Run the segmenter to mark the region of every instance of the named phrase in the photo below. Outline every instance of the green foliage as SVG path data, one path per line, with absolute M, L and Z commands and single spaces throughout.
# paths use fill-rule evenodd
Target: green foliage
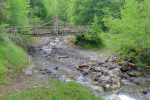
M 20 28 L 21 29 L 26 26 L 29 26 L 29 6 L 29 2 L 28 4 L 27 0 L 0 0 L 0 36 L 0 84 L 5 84 L 7 83 L 9 78 L 18 73 L 25 67 L 29 64 L 31 63 L 31 61 L 27 61 L 27 57 L 26 53 L 21 49 L 23 48 L 18 47 L 14 44 L 11 42 L 13 42 L 13 40 L 12 37 L 15 38 L 14 36 L 11 36 L 5 33 L 6 32 L 5 27 L 10 26 L 16 26 Z M 21 40 L 23 41 L 21 42 L 25 42 L 25 38 L 21 37 L 19 37 L 14 40 Z M 9 42 L 10 42 L 12 43 L 8 43 Z M 14 42 L 15 43 L 15 41 Z
M 7 68 L 1 65 L 0 66 L 0 75 L 5 73 L 9 70 Z
M 0 46 L 0 78 L 3 77 L 7 74 L 7 77 L 15 75 L 18 73 L 29 64 L 31 64 L 31 61 L 28 60 L 27 57 L 26 53 L 20 48 L 15 46 L 16 45 L 10 44 L 5 44 L 1 43 Z M 3 81 L 2 83 L 3 79 L 1 82 L 1 78 L 0 81 L 1 84 L 3 84 Z M 6 71 L 10 73 L 8 75 L 6 72 L 5 74 Z M 10 71 L 11 69 L 11 73 Z
M 143 62 L 148 64 L 149 66 L 150 64 L 150 49 L 146 48 L 147 49 L 143 49 L 140 53 L 140 60 Z
M 27 64 L 27 60 L 26 62 L 27 56 L 24 51 L 20 48 L 15 46 L 16 45 L 11 44 L 5 45 L 7 44 L 1 44 L 0 47 L 0 55 L 1 59 L 8 62 L 11 66 L 8 66 L 8 67 L 13 69 L 14 67 L 14 70 L 19 71 L 23 68 L 21 67 L 25 67 Z
M 17 99 L 22 100 L 103 100 L 100 98 L 96 97 L 90 92 L 89 92 L 88 88 L 81 85 L 77 83 L 71 82 L 67 83 L 63 83 L 59 81 L 53 80 L 51 78 L 50 83 L 50 87 L 48 88 L 44 87 L 31 89 L 28 89 L 24 91 L 12 94 L 8 96 L 8 94 L 3 97 L 3 100 L 19 100 Z
M 70 1 L 70 0 L 69 1 L 63 0 L 45 0 L 41 1 L 44 6 L 46 14 L 45 15 L 46 18 L 43 20 L 48 20 L 48 21 L 55 17 L 58 17 L 63 20 L 68 20 L 65 18 L 67 18 L 67 14 L 68 4 Z
M 0 23 L 1 23 L 7 20 L 9 16 L 8 10 L 7 10 L 9 7 L 7 1 L 8 0 L 0 0 Z
M 30 44 L 30 46 L 34 44 L 35 43 L 33 38 L 31 36 L 25 35 L 21 35 L 17 34 L 19 35 L 15 35 L 15 38 L 14 35 L 9 35 L 9 39 L 15 44 L 25 49 L 28 47 L 26 46 L 29 46 Z
M 91 25 L 91 29 L 92 33 L 95 33 L 93 34 L 97 35 L 99 35 L 97 34 L 101 32 L 101 28 L 99 24 L 99 21 L 97 16 L 94 16 L 93 23 Z
M 108 0 L 69 0 L 68 3 L 68 8 L 66 14 L 67 12 L 67 20 L 72 23 L 76 24 L 85 25 L 89 24 L 89 26 L 92 22 L 94 17 L 94 15 L 98 16 L 100 25 L 101 25 L 104 30 L 105 26 L 103 26 L 103 21 L 100 20 L 103 18 L 104 14 L 111 14 L 115 16 L 115 14 L 119 16 L 120 15 L 116 12 L 119 11 L 121 5 L 121 1 L 119 0 L 112 0 L 114 1 Z
M 113 53 L 118 52 L 122 53 L 120 60 L 125 60 L 125 59 L 134 63 L 138 66 L 141 67 L 149 68 L 150 64 L 149 66 L 149 61 L 148 61 L 150 53 L 149 55 L 149 52 L 150 44 L 147 45 L 146 43 L 145 45 L 143 44 L 142 48 L 144 49 L 138 49 L 142 47 L 137 47 L 137 46 L 134 41 L 132 37 L 132 34 L 131 36 L 128 32 L 128 34 L 106 34 L 104 42 L 105 42 L 106 47 L 108 51 L 104 52 L 107 54 L 109 51 L 109 55 Z M 145 40 L 141 41 L 139 42 L 145 42 L 143 41 Z
M 7 24 L 0 24 L 0 31 L 1 35 L 3 33 L 5 33 L 5 26 L 6 28 Z
M 78 45 L 84 48 L 90 49 L 95 48 L 99 48 L 103 47 L 102 40 L 98 37 L 96 37 L 91 34 L 86 34 L 88 35 L 80 35 L 76 36 L 74 43 L 77 45 Z
M 10 7 L 9 10 L 11 14 L 10 16 L 9 23 L 11 26 L 15 26 L 23 28 L 24 27 L 29 26 L 29 16 L 28 18 L 29 10 L 29 2 L 28 4 L 27 0 L 9 0 Z
M 37 20 L 38 19 L 38 20 L 41 19 L 41 20 L 45 20 L 47 16 L 47 12 L 46 12 L 46 9 L 43 3 L 43 0 L 30 0 L 30 7 L 31 7 L 31 11 L 30 11 L 30 17 L 32 17 L 34 20 Z M 38 18 L 39 18 L 39 19 Z
M 0 42 L 2 42 L 6 41 L 6 38 L 4 34 L 5 30 L 5 28 L 6 24 L 0 24 Z
M 146 67 L 147 67 L 147 63 L 148 64 L 146 59 L 145 59 L 146 61 L 144 61 L 140 59 L 141 57 L 139 56 L 143 50 L 148 49 L 150 48 L 150 29 L 149 31 L 150 25 L 150 13 L 150 9 L 149 4 L 150 6 L 150 1 L 148 0 L 140 1 L 140 2 L 136 0 L 125 0 L 124 8 L 121 11 L 121 18 L 114 18 L 113 16 L 107 17 L 109 18 L 104 18 L 105 24 L 105 25 L 109 27 L 109 31 L 110 33 L 114 33 L 117 35 L 112 35 L 110 40 L 107 41 L 110 41 L 109 46 L 110 47 L 115 46 L 115 51 L 122 51 L 124 55 L 123 59 L 124 58 L 125 58 L 137 64 L 137 66 Z M 149 55 L 147 52 L 147 56 Z
M 42 2 L 44 5 L 47 15 L 46 16 L 46 21 L 48 19 L 49 20 L 56 16 L 57 13 L 58 15 L 58 0 L 43 0 Z
M 95 48 L 100 48 L 104 46 L 103 41 L 103 40 L 100 33 L 102 33 L 101 28 L 99 24 L 98 18 L 96 15 L 93 20 L 93 23 L 91 25 L 91 33 L 86 34 L 82 35 L 77 35 L 74 42 L 75 42 L 75 44 L 79 45 L 85 48 L 89 47 L 92 48 L 90 47 Z
M 7 84 L 8 82 L 6 75 L 8 71 L 8 67 L 7 69 L 2 63 L 4 63 L 1 59 L 0 62 L 0 84 L 2 85 L 3 84 Z

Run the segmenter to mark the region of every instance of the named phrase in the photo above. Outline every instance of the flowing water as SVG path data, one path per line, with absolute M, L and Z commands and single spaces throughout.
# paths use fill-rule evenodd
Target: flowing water
M 89 63 L 90 59 L 99 59 L 99 57 L 95 54 L 78 49 L 74 48 L 69 46 L 69 44 L 67 45 L 65 41 L 68 41 L 69 38 L 65 37 L 51 37 L 44 38 L 41 43 L 38 44 L 36 48 L 36 53 L 33 53 L 32 56 L 36 66 L 37 66 L 40 75 L 47 78 L 48 77 L 54 78 L 65 82 L 72 81 L 80 83 L 87 86 L 92 92 L 98 96 L 103 96 L 105 100 L 150 100 L 150 93 L 146 92 L 147 93 L 143 93 L 141 92 L 145 89 L 149 89 L 150 90 L 149 84 L 144 86 L 138 85 L 135 84 L 127 81 L 124 81 L 124 85 L 117 91 L 113 92 L 108 92 L 104 91 L 102 87 L 98 86 L 95 85 L 89 77 L 84 75 L 75 67 L 77 65 L 75 64 L 80 64 Z

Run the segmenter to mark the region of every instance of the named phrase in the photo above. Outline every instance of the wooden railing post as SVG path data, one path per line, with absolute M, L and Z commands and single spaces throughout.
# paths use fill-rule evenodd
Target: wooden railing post
M 14 27 L 13 34 L 14 32 L 14 35 L 18 34 L 18 30 L 17 27 Z
M 34 29 L 34 33 L 35 35 L 38 34 L 36 26 Z

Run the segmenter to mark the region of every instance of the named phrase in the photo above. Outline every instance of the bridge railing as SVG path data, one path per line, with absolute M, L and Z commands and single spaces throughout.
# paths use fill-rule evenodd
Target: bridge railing
M 86 33 L 90 31 L 86 28 L 81 27 L 71 28 L 66 27 L 64 28 L 59 28 L 56 30 L 52 27 L 39 27 L 41 28 L 37 27 L 33 27 L 35 28 L 27 28 L 23 30 L 16 28 L 7 28 L 6 32 L 9 33 L 13 33 L 14 35 L 19 34 L 36 34 L 34 35 L 39 34 L 46 34 L 50 33 L 48 34 L 61 33 L 65 33 L 63 34 L 68 33 Z
M 6 29 L 6 33 L 11 34 L 13 33 L 15 36 L 17 34 L 30 33 L 32 29 L 33 31 L 34 27 L 7 27 Z
M 59 25 L 57 26 L 51 24 L 50 26 L 44 26 L 40 25 L 36 27 L 10 27 L 6 29 L 7 33 L 13 33 L 14 35 L 19 34 L 33 35 L 44 34 L 62 34 L 71 33 L 78 34 L 83 33 L 81 34 L 85 33 L 89 33 L 90 31 L 90 27 L 88 26 L 77 26 L 71 25 L 67 23 L 60 20 Z M 50 24 L 49 23 L 49 22 L 45 24 L 44 25 Z

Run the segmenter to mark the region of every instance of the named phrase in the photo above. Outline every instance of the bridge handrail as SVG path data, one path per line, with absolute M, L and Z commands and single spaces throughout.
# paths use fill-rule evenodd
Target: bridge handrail
M 61 32 L 61 33 L 70 32 L 79 33 L 80 31 L 80 33 L 84 32 L 86 33 L 90 31 L 90 27 L 88 26 L 82 26 L 80 25 L 76 26 L 63 21 L 59 19 L 55 19 L 53 20 L 37 26 L 36 27 L 32 26 L 28 26 L 22 27 L 23 26 L 17 27 L 13 26 L 9 27 L 6 29 L 7 33 L 12 33 L 16 34 L 20 33 L 24 33 L 28 32 L 32 34 L 41 34 L 43 32 L 48 33 L 48 32 L 52 33 L 56 33 Z M 56 22 L 54 21 L 59 21 L 57 22 L 58 26 L 55 26 L 55 23 L 51 24 L 53 22 Z M 47 25 L 50 24 L 52 25 L 48 26 L 44 26 Z

